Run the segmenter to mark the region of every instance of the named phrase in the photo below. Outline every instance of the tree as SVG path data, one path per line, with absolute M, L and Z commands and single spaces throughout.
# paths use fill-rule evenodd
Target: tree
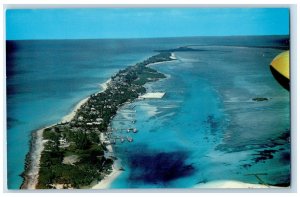
M 78 149 L 85 150 L 89 148 L 91 144 L 90 140 L 89 140 L 87 135 L 86 132 L 82 133 L 83 132 L 80 132 L 76 134 L 75 141 L 76 146 Z

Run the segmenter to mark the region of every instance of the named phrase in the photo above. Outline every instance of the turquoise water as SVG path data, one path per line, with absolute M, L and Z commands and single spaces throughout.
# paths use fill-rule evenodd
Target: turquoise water
M 100 84 L 104 82 L 120 69 L 143 59 L 151 54 L 151 51 L 144 51 L 139 49 L 139 45 L 128 47 L 121 42 L 111 41 L 98 41 L 21 41 L 9 43 L 12 49 L 8 56 L 7 75 L 7 120 L 8 125 L 7 140 L 7 164 L 8 188 L 13 189 L 18 189 L 22 183 L 22 179 L 19 175 L 24 171 L 25 156 L 29 150 L 29 141 L 31 137 L 31 132 L 43 127 L 60 121 L 62 117 L 69 113 L 76 104 L 78 102 L 91 94 L 100 90 Z
M 166 92 L 166 96 L 159 100 L 143 100 L 124 107 L 129 109 L 133 106 L 136 111 L 133 117 L 126 116 L 127 111 L 120 111 L 112 125 L 113 128 L 134 127 L 138 129 L 138 133 L 134 134 L 127 134 L 126 131 L 119 135 L 130 135 L 134 138 L 134 143 L 118 143 L 115 147 L 116 155 L 122 159 L 122 164 L 125 171 L 112 185 L 112 188 L 159 187 L 190 187 L 201 178 L 201 172 L 205 164 L 205 155 L 214 148 L 215 143 L 220 143 L 220 136 L 222 132 L 223 124 L 222 125 L 223 113 L 219 110 L 221 106 L 219 99 L 215 91 L 209 87 L 208 83 L 200 78 L 193 71 L 182 67 L 178 67 L 179 63 L 163 63 L 156 67 L 161 71 L 171 76 L 170 78 L 149 85 L 150 91 L 162 91 Z M 122 121 L 123 118 L 135 119 L 136 123 L 134 124 Z M 185 79 L 189 76 L 188 80 Z
M 268 69 L 268 63 L 282 50 L 274 49 L 265 49 L 243 47 L 207 46 L 199 48 L 208 51 L 194 52 L 174 52 L 178 60 L 174 62 L 157 64 L 155 68 L 171 77 L 149 85 L 149 91 L 164 91 L 167 95 L 160 100 L 142 100 L 124 107 L 128 110 L 121 110 L 112 125 L 116 128 L 131 127 L 137 128 L 139 132 L 135 134 L 117 134 L 125 136 L 129 135 L 134 138 L 134 143 L 118 143 L 115 147 L 116 154 L 121 160 L 121 166 L 125 171 L 111 184 L 110 188 L 184 188 L 219 180 L 232 180 L 257 184 L 280 184 L 289 183 L 290 171 L 290 165 L 289 161 L 290 147 L 289 139 L 285 139 L 281 136 L 289 133 L 289 98 L 289 93 L 274 80 Z M 265 150 L 274 152 L 270 159 L 262 157 L 259 152 Z M 267 102 L 254 102 L 251 98 L 264 97 L 271 99 Z M 136 111 L 134 116 L 128 117 L 128 111 L 133 105 Z M 123 120 L 127 118 L 137 120 L 134 125 Z M 252 174 L 260 174 L 258 179 Z
M 267 172 L 262 178 L 269 184 L 285 183 L 289 181 L 290 167 L 289 155 L 290 151 L 289 142 L 281 136 L 289 133 L 289 95 L 273 78 L 268 67 L 270 61 L 282 50 L 271 48 L 239 47 L 235 46 L 267 46 L 281 44 L 281 38 L 268 37 L 250 38 L 196 38 L 117 40 L 80 40 L 58 41 L 21 41 L 8 43 L 7 70 L 7 151 L 7 177 L 9 189 L 18 189 L 23 181 L 19 175 L 24 171 L 25 156 L 29 150 L 29 142 L 32 131 L 57 122 L 72 109 L 78 101 L 99 90 L 99 85 L 120 69 L 140 61 L 157 53 L 153 50 L 174 48 L 189 45 L 203 50 L 186 52 L 176 52 L 177 61 L 158 64 L 153 67 L 168 75 L 167 79 L 147 85 L 148 91 L 163 91 L 167 94 L 160 100 L 141 100 L 123 107 L 114 119 L 112 126 L 118 128 L 134 127 L 138 129 L 137 133 L 122 132 L 115 135 L 134 137 L 134 142 L 117 143 L 114 149 L 125 171 L 112 183 L 111 188 L 191 187 L 196 184 L 217 180 L 229 179 L 255 183 L 259 181 L 248 173 Z M 275 150 L 271 159 L 259 160 L 258 151 Z M 252 97 L 266 97 L 271 99 L 267 102 L 251 102 Z M 131 119 L 137 120 L 132 124 Z

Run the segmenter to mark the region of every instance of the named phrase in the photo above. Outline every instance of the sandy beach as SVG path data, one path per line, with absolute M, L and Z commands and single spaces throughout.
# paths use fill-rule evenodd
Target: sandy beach
M 31 145 L 32 146 L 31 149 L 34 150 L 34 151 L 30 153 L 29 160 L 30 158 L 30 163 L 27 165 L 30 165 L 29 169 L 26 174 L 25 177 L 25 179 L 21 187 L 23 189 L 35 189 L 38 182 L 38 178 L 39 174 L 38 175 L 39 170 L 39 166 L 41 155 L 42 152 L 44 147 L 43 144 L 43 136 L 42 138 L 44 128 L 37 131 L 33 134 L 33 138 L 34 138 Z
M 113 165 L 112 168 L 112 172 L 99 182 L 92 186 L 91 189 L 108 189 L 111 184 L 122 172 L 120 169 L 120 162 L 119 160 L 115 160 Z M 110 144 L 106 146 L 106 147 L 108 151 L 107 151 L 110 155 L 114 155 L 112 144 L 111 146 Z M 101 133 L 100 136 L 100 138 L 102 142 L 105 141 L 105 137 L 104 133 Z
M 118 169 L 116 162 L 116 160 L 114 164 L 113 163 L 113 168 L 112 172 L 99 182 L 91 187 L 91 189 L 108 189 L 113 181 L 122 173 L 122 171 Z
M 78 102 L 74 108 L 70 113 L 63 117 L 61 121 L 64 122 L 68 122 L 72 120 L 76 114 L 77 110 L 84 104 L 88 101 L 89 97 L 88 97 L 86 98 L 85 98 Z M 108 85 L 111 81 L 111 79 L 108 79 L 107 81 L 101 84 L 100 85 L 101 89 L 98 93 L 105 91 L 107 89 Z
M 70 113 L 63 117 L 61 121 L 62 121 L 62 123 L 71 121 L 74 117 L 75 116 L 77 111 L 83 104 L 87 102 L 89 98 L 84 98 L 86 99 L 81 100 Z
M 170 58 L 174 60 L 176 60 L 177 59 L 174 53 L 171 53 L 171 54 Z
M 35 135 L 34 133 L 34 138 L 32 142 L 30 156 L 29 155 L 30 160 L 29 167 L 26 172 L 25 176 L 24 181 L 21 187 L 23 189 L 36 189 L 36 186 L 38 182 L 39 170 L 39 166 L 40 162 L 41 154 L 44 148 L 44 144 L 45 142 L 43 139 L 43 130 L 50 127 L 54 126 L 55 124 L 48 126 L 40 129 L 36 131 Z M 78 102 L 72 111 L 68 114 L 62 118 L 61 122 L 67 122 L 72 120 L 76 114 L 77 110 L 85 103 L 88 101 L 89 97 L 87 97 Z M 105 91 L 108 86 L 109 82 L 110 84 L 111 79 L 108 79 L 107 81 L 101 84 L 100 85 L 101 89 L 98 93 Z M 115 176 L 117 175 L 117 173 L 113 171 L 111 174 Z M 104 183 L 108 184 L 109 180 L 108 178 Z M 112 151 L 112 147 L 111 146 L 110 151 Z
M 261 184 L 254 184 L 237 181 L 231 180 L 220 180 L 218 181 L 213 181 L 206 183 L 195 185 L 194 188 L 207 188 L 211 189 L 218 188 L 226 188 L 230 189 L 237 188 L 252 188 L 250 189 L 259 188 L 277 188 L 279 187 L 265 185 Z
M 99 92 L 105 91 L 107 89 L 108 85 L 111 81 L 111 78 L 110 78 L 105 82 L 100 84 L 100 87 L 103 89 Z

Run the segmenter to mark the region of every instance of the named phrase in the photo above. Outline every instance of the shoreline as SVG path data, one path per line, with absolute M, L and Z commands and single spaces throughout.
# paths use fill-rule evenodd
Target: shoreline
M 78 109 L 88 101 L 89 97 L 87 97 L 83 99 L 78 102 L 70 113 L 64 116 L 61 120 L 62 123 L 66 122 L 70 122 L 75 116 Z M 108 85 L 111 81 L 111 78 L 110 78 L 104 82 L 100 84 L 100 86 L 102 89 L 96 93 L 100 93 L 106 90 L 108 86 Z
M 87 189 L 95 189 L 93 190 L 102 189 L 109 189 L 110 186 L 115 179 L 121 175 L 122 171 L 119 170 L 114 167 L 113 168 L 112 172 L 102 179 L 102 180 L 91 187 Z
M 118 157 L 118 161 L 114 161 L 114 163 L 112 167 L 112 172 L 106 176 L 100 181 L 92 186 L 90 189 L 108 189 L 114 180 L 121 175 L 123 171 L 121 169 L 120 171 L 121 162 L 119 158 Z M 172 61 L 177 60 L 174 53 L 171 53 L 171 54 L 170 58 L 173 60 L 165 61 L 161 62 L 151 63 L 145 66 L 150 66 L 150 67 L 155 65 L 167 62 L 171 62 Z M 114 155 L 114 153 L 112 145 L 106 145 L 107 149 Z M 165 78 L 170 78 L 170 75 L 162 73 L 167 77 Z M 101 141 L 104 141 L 104 136 L 101 136 Z M 106 88 L 106 86 L 102 86 L 101 84 L 101 87 Z
M 31 189 L 29 190 L 35 189 L 38 182 L 39 172 L 39 166 L 40 162 L 41 154 L 44 148 L 43 131 L 45 129 L 49 128 L 53 126 L 58 123 L 56 123 L 49 126 L 46 126 L 33 132 L 32 134 L 34 137 L 32 141 L 30 143 L 30 151 L 28 156 L 28 159 L 26 159 L 26 165 L 30 167 L 26 168 L 23 175 L 24 179 L 20 187 L 20 189 Z M 76 114 L 77 110 L 88 101 L 89 97 L 88 97 L 79 101 L 72 110 L 69 114 L 65 115 L 61 120 L 61 122 L 68 122 L 72 120 Z M 101 89 L 98 93 L 105 91 L 109 84 L 111 80 L 111 78 L 108 79 L 108 80 L 100 84 Z
M 171 53 L 171 56 L 169 58 L 172 60 L 158 62 L 152 63 L 145 65 L 148 67 L 149 65 L 149 67 L 163 63 L 171 62 L 177 60 L 178 60 L 175 55 L 175 53 Z
M 213 181 L 205 183 L 195 185 L 193 188 L 212 189 L 223 189 L 221 188 L 228 189 L 251 189 L 268 188 L 283 188 L 281 187 L 273 186 L 269 185 L 259 184 L 255 184 L 238 181 L 232 180 L 219 180 L 217 181 Z
M 122 172 L 119 167 L 121 164 L 120 160 L 117 157 L 117 162 L 115 159 L 113 165 L 112 164 L 112 169 L 111 173 L 110 173 L 101 180 L 96 183 L 97 184 L 92 185 L 89 189 L 108 189 L 111 184 Z M 108 151 L 107 152 L 111 154 L 111 155 L 115 157 L 114 151 L 113 150 L 113 146 L 110 144 L 106 146 L 106 147 Z M 101 141 L 105 141 L 105 134 L 103 133 L 101 133 L 100 136 Z
M 21 189 L 35 189 L 36 187 L 37 182 L 38 178 L 38 171 L 41 154 L 43 150 L 44 146 L 43 145 L 43 140 L 42 135 L 44 127 L 32 133 L 32 139 L 30 145 L 30 152 L 26 159 L 26 165 L 30 166 L 25 168 L 29 168 L 30 169 L 26 170 L 23 176 L 24 180 L 20 188 Z
M 40 161 L 44 147 L 44 143 L 48 142 L 43 137 L 43 133 L 46 128 L 52 127 L 58 124 L 63 123 L 68 123 L 72 121 L 76 115 L 81 106 L 85 104 L 92 97 L 88 97 L 83 99 L 77 103 L 72 111 L 66 115 L 61 119 L 60 123 L 52 124 L 54 125 L 44 127 L 33 133 L 33 137 L 31 141 L 31 146 L 30 150 L 26 159 L 25 169 L 23 173 L 23 182 L 20 189 L 36 189 L 39 179 L 40 165 Z M 112 166 L 112 170 L 109 174 L 105 174 L 105 177 L 100 181 L 94 185 L 87 187 L 93 189 L 104 189 L 109 188 L 110 184 L 120 175 L 122 171 L 120 166 L 117 170 L 117 166 L 120 160 L 116 161 L 114 159 Z M 157 61 L 160 57 L 160 53 L 159 55 L 150 57 L 148 60 L 142 62 L 143 66 L 150 66 L 157 63 L 161 63 L 176 60 L 174 54 L 172 54 L 167 58 L 171 59 L 169 60 L 162 59 L 164 60 Z M 94 94 L 98 94 L 104 92 L 109 88 L 109 83 L 114 80 L 111 76 L 108 80 L 101 84 L 101 90 Z M 106 145 L 108 151 L 113 157 L 113 150 L 112 145 Z M 105 134 L 101 132 L 100 137 L 100 141 L 104 141 Z M 154 63 L 147 63 L 147 61 L 152 61 Z M 133 67 L 129 67 L 129 69 L 133 69 Z M 61 189 L 56 187 L 55 187 L 55 189 Z M 118 74 L 121 72 L 119 70 Z M 113 117 L 109 118 L 112 119 Z

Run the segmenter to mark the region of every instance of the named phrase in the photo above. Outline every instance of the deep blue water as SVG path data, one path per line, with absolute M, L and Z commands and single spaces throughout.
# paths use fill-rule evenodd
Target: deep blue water
M 135 127 L 140 131 L 135 134 L 121 133 L 116 135 L 131 135 L 135 141 L 131 143 L 118 143 L 114 148 L 122 166 L 125 170 L 110 187 L 116 188 L 137 187 L 191 187 L 196 184 L 216 180 L 236 180 L 254 183 L 259 182 L 255 177 L 245 175 L 265 171 L 268 175 L 263 179 L 270 184 L 283 183 L 289 180 L 289 143 L 284 140 L 282 135 L 289 134 L 289 96 L 288 92 L 279 86 L 272 76 L 268 67 L 271 60 L 282 50 L 274 48 L 258 48 L 253 46 L 277 46 L 282 44 L 282 39 L 277 37 L 251 37 L 207 38 L 196 37 L 188 38 L 117 40 L 101 40 L 23 41 L 7 42 L 7 73 L 7 171 L 8 189 L 18 189 L 23 181 L 20 175 L 24 169 L 25 157 L 29 149 L 30 132 L 47 125 L 57 122 L 70 111 L 78 101 L 99 90 L 99 85 L 120 69 L 140 61 L 157 53 L 153 50 L 174 48 L 189 45 L 202 51 L 176 52 L 177 61 L 158 64 L 155 68 L 168 75 L 167 79 L 146 85 L 149 91 L 165 91 L 166 96 L 158 100 L 144 100 L 124 106 L 114 120 L 112 126 L 120 128 Z M 265 150 L 276 150 L 271 159 L 259 160 L 258 152 Z M 267 102 L 251 102 L 252 97 L 263 97 L 272 98 Z M 129 114 L 126 109 L 134 106 L 135 111 Z M 123 119 L 136 119 L 134 124 Z

